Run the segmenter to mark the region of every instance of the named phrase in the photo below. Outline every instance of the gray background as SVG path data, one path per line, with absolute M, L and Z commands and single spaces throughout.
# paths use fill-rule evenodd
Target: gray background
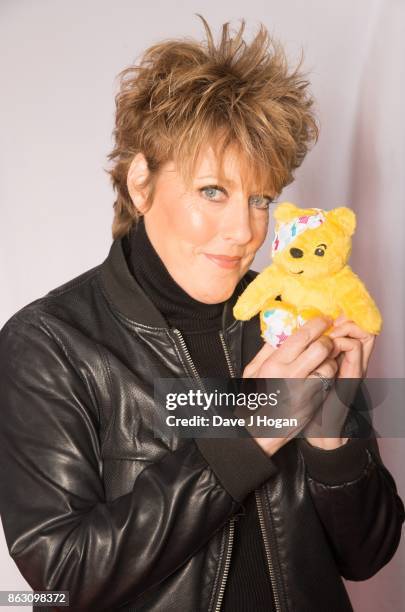
M 334 207 L 347 204 L 355 210 L 359 221 L 350 264 L 367 285 L 383 313 L 385 324 L 370 363 L 369 377 L 404 378 L 404 177 L 405 147 L 403 109 L 405 105 L 405 44 L 404 39 L 405 3 L 400 0 L 295 0 L 205 1 L 152 2 L 91 0 L 68 2 L 59 0 L 0 0 L 0 68 L 1 72 L 0 141 L 0 328 L 17 309 L 103 260 L 110 247 L 113 197 L 105 167 L 111 141 L 117 73 L 136 58 L 145 47 L 164 38 L 184 36 L 203 37 L 202 22 L 193 14 L 200 11 L 218 35 L 221 23 L 229 20 L 236 28 L 241 17 L 246 18 L 248 38 L 261 21 L 284 43 L 291 61 L 296 60 L 303 46 L 321 123 L 321 139 L 298 172 L 295 183 L 281 195 L 301 206 Z M 347 583 L 355 611 L 363 612 L 399 611 L 405 609 L 405 546 L 403 542 L 391 563 L 367 582 Z M 405 493 L 404 439 L 383 439 L 380 444 L 384 461 L 395 477 L 403 498 Z M 0 589 L 28 588 L 8 554 L 4 539 L 0 539 Z M 268 264 L 272 229 L 266 243 L 257 256 L 254 267 L 259 270 Z

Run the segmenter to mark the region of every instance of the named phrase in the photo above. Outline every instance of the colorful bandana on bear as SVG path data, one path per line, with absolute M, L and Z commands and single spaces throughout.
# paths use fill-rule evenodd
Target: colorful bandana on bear
M 321 225 L 326 219 L 324 212 L 318 208 L 313 208 L 319 212 L 309 215 L 305 215 L 292 219 L 291 221 L 279 224 L 272 245 L 272 257 L 273 257 L 280 252 L 300 234 L 308 229 L 313 229 Z

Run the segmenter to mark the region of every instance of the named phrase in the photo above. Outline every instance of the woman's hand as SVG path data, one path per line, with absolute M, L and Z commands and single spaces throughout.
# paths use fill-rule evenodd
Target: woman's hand
M 333 354 L 337 359 L 339 365 L 338 378 L 356 378 L 363 379 L 366 375 L 369 361 L 375 342 L 375 335 L 368 333 L 363 330 L 352 321 L 342 316 L 334 321 L 334 329 L 328 336 L 334 340 L 334 350 Z
M 340 379 L 353 379 L 351 383 L 347 380 L 339 388 L 339 396 L 334 388 L 330 391 L 324 403 L 322 420 L 324 431 L 339 431 L 339 426 L 343 427 L 350 405 L 354 398 L 361 380 L 366 376 L 369 361 L 375 342 L 375 335 L 367 333 L 352 321 L 342 316 L 334 321 L 334 329 L 329 335 L 335 345 L 330 357 L 335 358 L 338 364 L 338 371 L 335 378 Z M 313 445 L 325 449 L 333 449 L 347 442 L 348 438 L 337 438 L 315 437 L 311 435 L 306 438 Z M 314 434 L 314 427 L 311 423 L 305 432 Z
M 315 370 L 319 372 L 326 378 L 334 378 L 338 369 L 337 361 L 332 357 L 332 353 L 335 349 L 334 340 L 323 334 L 332 325 L 332 320 L 321 317 L 317 317 L 308 322 L 294 333 L 277 349 L 266 343 L 251 362 L 247 365 L 243 373 L 244 378 L 313 379 L 313 385 L 306 381 L 291 381 L 290 388 L 288 410 L 291 416 L 298 417 L 299 426 L 288 430 L 286 437 L 282 438 L 268 438 L 255 437 L 256 441 L 268 455 L 272 455 L 310 423 L 325 399 L 323 387 L 318 377 L 311 375 Z

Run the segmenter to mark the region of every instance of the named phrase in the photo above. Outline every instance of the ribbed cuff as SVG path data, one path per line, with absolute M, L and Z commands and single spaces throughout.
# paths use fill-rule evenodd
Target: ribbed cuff
M 236 501 L 241 502 L 249 493 L 257 488 L 279 470 L 271 459 L 251 437 L 242 438 L 194 438 L 200 451 L 215 473 L 222 485 Z
M 308 473 L 313 479 L 325 484 L 336 485 L 355 480 L 361 476 L 368 462 L 368 455 L 366 450 L 368 439 L 355 438 L 351 438 L 343 445 L 335 449 L 324 449 L 313 446 L 304 438 L 297 438 L 297 442 L 304 459 Z

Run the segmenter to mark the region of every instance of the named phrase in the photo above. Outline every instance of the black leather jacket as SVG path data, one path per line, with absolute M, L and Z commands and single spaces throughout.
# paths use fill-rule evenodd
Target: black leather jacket
M 382 463 L 375 438 L 350 440 L 346 446 L 329 452 L 314 448 L 303 439 L 290 441 L 270 459 L 252 439 L 187 439 L 174 435 L 168 440 L 154 438 L 152 427 L 155 378 L 195 376 L 182 336 L 168 325 L 132 277 L 126 264 L 124 239 L 114 241 L 105 262 L 21 309 L 6 323 L 0 334 L 0 510 L 10 554 L 33 590 L 68 590 L 73 611 L 215 612 L 220 608 L 232 555 L 233 528 L 248 492 L 255 492 L 277 612 L 340 612 L 352 610 L 341 576 L 351 580 L 366 580 L 391 559 L 399 544 L 404 508 L 392 477 Z M 257 318 L 245 324 L 234 320 L 229 304 L 224 313 L 223 342 L 232 373 L 238 376 L 261 346 Z

